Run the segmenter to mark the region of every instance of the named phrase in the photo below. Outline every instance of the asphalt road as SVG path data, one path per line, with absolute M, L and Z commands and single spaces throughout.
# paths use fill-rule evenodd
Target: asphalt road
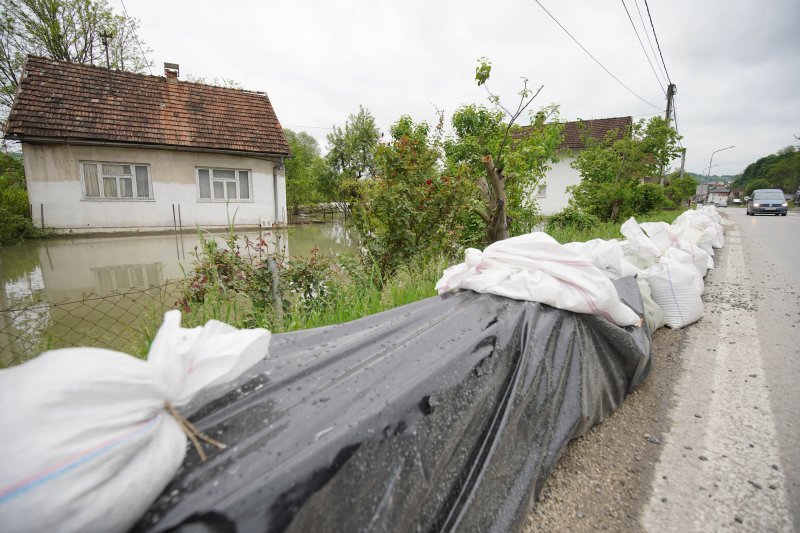
M 791 511 L 794 529 L 800 532 L 800 209 L 791 210 L 787 217 L 773 216 L 746 216 L 743 209 L 726 209 L 727 217 L 735 223 L 741 235 L 748 285 L 754 289 L 755 316 L 758 339 L 778 440 L 781 464 L 786 477 L 786 492 Z
M 790 212 L 788 217 L 747 217 L 743 208 L 722 209 L 727 245 L 715 255 L 715 269 L 706 276 L 703 319 L 682 330 L 660 329 L 654 336 L 654 371 L 648 380 L 626 400 L 620 410 L 580 439 L 571 442 L 543 489 L 526 531 L 796 531 L 800 532 L 800 211 Z
M 641 515 L 641 523 L 647 531 L 793 531 L 800 525 L 800 372 L 800 268 L 800 213 L 792 212 L 788 217 L 747 217 L 743 209 L 726 209 L 726 247 L 718 256 L 716 268 L 706 279 L 705 314 L 701 321 L 687 329 L 682 372 L 674 389 L 676 403 L 669 415 L 672 423 L 664 438 L 665 443 L 654 472 L 651 497 Z

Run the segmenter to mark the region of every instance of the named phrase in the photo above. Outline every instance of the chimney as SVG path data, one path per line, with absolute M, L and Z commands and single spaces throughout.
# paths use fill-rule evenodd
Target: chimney
M 179 76 L 179 64 L 175 63 L 170 63 L 164 62 L 164 74 L 168 81 L 177 80 Z

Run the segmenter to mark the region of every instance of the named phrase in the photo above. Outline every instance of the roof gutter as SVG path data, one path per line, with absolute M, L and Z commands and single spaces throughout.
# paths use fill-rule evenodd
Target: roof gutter
M 290 155 L 285 153 L 261 152 L 240 150 L 220 149 L 200 147 L 190 147 L 175 145 L 138 143 L 107 141 L 57 138 L 51 137 L 22 136 L 9 134 L 4 137 L 11 140 L 33 144 L 67 145 L 84 146 L 100 146 L 126 148 L 137 148 L 163 150 L 193 152 L 220 154 L 241 156 L 275 158 L 280 158 L 282 167 L 285 156 Z

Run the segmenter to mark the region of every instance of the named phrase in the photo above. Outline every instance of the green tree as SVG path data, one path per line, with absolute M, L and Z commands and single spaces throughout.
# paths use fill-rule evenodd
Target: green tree
M 453 246 L 462 246 L 470 229 L 467 224 L 470 213 L 465 207 L 475 193 L 474 184 L 456 177 L 441 174 L 440 168 L 443 121 L 441 117 L 433 132 L 427 122 L 415 123 L 409 116 L 402 116 L 390 129 L 390 141 L 376 147 L 374 175 L 363 183 L 361 199 L 353 207 L 353 220 L 361 236 L 362 244 L 385 278 L 395 273 L 402 265 L 419 258 L 451 251 Z
M 294 214 L 298 214 L 300 206 L 318 203 L 321 197 L 319 190 L 319 181 L 325 170 L 325 160 L 321 157 L 318 143 L 312 136 L 305 132 L 295 132 L 288 129 L 283 129 L 293 156 L 285 161 L 286 177 L 287 203 Z
M 0 152 L 0 187 L 5 188 L 9 187 L 26 188 L 24 169 L 21 153 L 16 153 Z
M 680 176 L 680 172 L 676 171 L 668 176 L 666 188 L 663 191 L 675 208 L 679 208 L 683 206 L 687 206 L 690 199 L 695 195 L 697 188 L 697 181 L 692 177 L 688 175 Z
M 800 153 L 793 151 L 786 152 L 766 170 L 765 177 L 772 187 L 781 189 L 785 192 L 794 192 L 800 188 Z
M 748 194 L 757 188 L 777 188 L 789 193 L 795 192 L 800 186 L 800 154 L 794 146 L 787 146 L 776 153 L 761 158 L 746 167 L 740 178 L 734 181 L 731 186 L 744 189 Z M 752 185 L 757 182 L 757 186 Z
M 16 242 L 25 238 L 39 236 L 42 232 L 33 226 L 30 216 L 28 195 L 25 188 L 24 169 L 20 158 L 4 152 L 0 152 L 0 245 Z
M 760 189 L 766 189 L 773 188 L 767 180 L 763 178 L 759 178 L 749 182 L 745 187 L 744 191 L 746 196 L 751 196 L 755 190 Z
M 609 132 L 605 139 L 597 141 L 587 137 L 588 147 L 580 153 L 572 165 L 582 176 L 581 183 L 571 188 L 570 206 L 585 211 L 603 220 L 616 222 L 643 210 L 653 210 L 661 201 L 653 189 L 643 186 L 643 178 L 657 176 L 660 168 L 665 166 L 679 153 L 677 142 L 680 136 L 659 117 L 653 117 L 647 123 L 643 120 L 633 124 L 630 132 Z
M 473 204 L 473 210 L 485 223 L 486 232 L 485 241 L 489 243 L 507 238 L 509 234 L 529 231 L 536 211 L 534 192 L 551 164 L 557 160 L 556 151 L 560 143 L 563 126 L 551 121 L 557 114 L 557 106 L 546 107 L 531 115 L 529 126 L 521 127 L 517 122 L 542 89 L 534 91 L 528 89 L 528 81 L 524 79 L 516 108 L 505 108 L 497 96 L 491 93 L 486 84 L 491 73 L 491 64 L 483 57 L 476 69 L 475 81 L 487 91 L 492 107 L 469 105 L 460 107 L 452 117 L 454 136 L 446 142 L 445 149 L 449 171 L 455 175 L 465 175 L 475 181 L 479 195 L 479 200 Z
M 68 62 L 88 64 L 105 64 L 105 51 L 102 34 L 110 35 L 109 44 L 109 55 L 111 68 L 141 73 L 150 64 L 142 54 L 141 42 L 137 36 L 139 21 L 115 14 L 105 0 L 0 0 L 0 103 L 7 109 L 12 104 L 25 58 L 32 54 Z
M 208 78 L 200 76 L 196 76 L 192 74 L 188 74 L 185 80 L 192 83 L 196 83 L 221 87 L 236 89 L 243 89 L 242 84 L 235 80 L 229 78 L 219 77 L 215 77 L 209 80 Z
M 372 114 L 360 105 L 358 113 L 349 115 L 343 128 L 334 126 L 332 133 L 327 135 L 328 151 L 326 158 L 328 171 L 321 181 L 322 192 L 328 199 L 342 203 L 346 210 L 351 203 L 359 197 L 360 180 L 375 175 L 375 152 L 380 138 L 380 134 Z

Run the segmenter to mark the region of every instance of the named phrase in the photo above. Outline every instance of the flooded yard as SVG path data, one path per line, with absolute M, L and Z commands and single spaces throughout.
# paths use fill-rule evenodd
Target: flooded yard
M 199 234 L 60 238 L 28 241 L 18 246 L 0 247 L 0 367 L 9 366 L 36 355 L 44 349 L 73 346 L 96 346 L 128 351 L 141 349 L 144 339 L 141 329 L 142 319 L 175 307 L 178 283 L 192 267 L 200 240 Z M 354 245 L 345 226 L 338 221 L 244 234 L 251 240 L 261 236 L 268 244 L 271 252 L 278 249 L 288 256 L 308 256 L 315 247 L 324 255 L 335 255 L 352 250 Z M 221 241 L 225 234 L 204 234 Z

